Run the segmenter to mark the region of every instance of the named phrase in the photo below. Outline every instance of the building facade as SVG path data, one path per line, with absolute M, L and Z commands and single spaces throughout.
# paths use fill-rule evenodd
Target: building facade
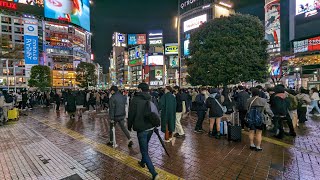
M 76 86 L 75 77 L 75 70 L 77 66 L 81 61 L 90 63 L 91 47 L 90 18 L 90 7 L 89 0 L 83 0 L 83 7 L 69 7 L 63 1 L 62 6 L 66 9 L 75 9 L 67 13 L 62 13 L 59 7 L 53 6 L 52 1 L 44 0 L 46 1 L 36 1 L 30 4 L 24 3 L 17 3 L 10 1 L 2 1 L 0 8 L 0 28 L 1 42 L 5 41 L 9 45 L 5 47 L 3 42 L 1 47 L 0 80 L 0 87 L 14 89 L 24 88 L 28 87 L 28 81 L 30 77 L 30 72 L 33 65 L 44 65 L 49 66 L 52 70 L 53 87 L 58 88 L 68 88 Z M 7 56 L 11 54 L 15 57 Z
M 179 84 L 182 86 L 187 86 L 188 84 L 186 80 L 187 74 L 187 68 L 185 60 L 189 55 L 190 57 L 189 48 L 190 38 L 193 31 L 194 31 L 203 24 L 209 21 L 222 16 L 228 16 L 234 13 L 230 1 L 226 0 L 179 0 L 179 9 L 178 28 L 178 32 L 179 62 L 180 66 L 179 77 Z

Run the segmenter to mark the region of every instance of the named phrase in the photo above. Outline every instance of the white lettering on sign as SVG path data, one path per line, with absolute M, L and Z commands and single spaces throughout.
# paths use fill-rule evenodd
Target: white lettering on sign
M 162 44 L 162 40 L 150 40 L 150 44 L 154 45 L 157 44 Z
M 196 2 L 198 1 L 196 0 L 188 0 L 184 2 L 183 1 L 180 5 L 180 8 L 183 9 L 190 5 L 191 5 Z
M 207 22 L 207 14 L 203 14 L 205 15 L 198 16 L 194 18 L 188 20 L 184 22 L 184 32 L 186 32 L 190 30 L 195 29 L 202 25 L 203 23 Z

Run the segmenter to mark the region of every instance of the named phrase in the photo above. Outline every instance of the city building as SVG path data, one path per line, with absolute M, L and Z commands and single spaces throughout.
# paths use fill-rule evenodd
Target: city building
M 228 16 L 234 13 L 234 10 L 232 9 L 232 5 L 229 0 L 179 0 L 178 34 L 179 58 L 180 71 L 179 72 L 179 84 L 182 86 L 187 86 L 188 84 L 186 80 L 187 74 L 188 76 L 185 60 L 189 55 L 189 48 L 190 38 L 193 31 L 194 31 L 204 23 L 219 17 L 224 16 Z
M 179 74 L 179 70 L 180 64 L 179 66 L 178 47 L 178 43 L 167 43 L 169 44 L 165 44 L 165 78 L 166 85 L 168 85 L 173 86 L 178 85 Z
M 320 88 L 320 56 L 318 55 L 320 51 L 320 33 L 318 30 L 320 26 L 320 3 L 317 1 L 309 0 L 305 1 L 299 0 L 265 0 L 265 15 L 266 37 L 269 43 L 268 51 L 271 55 L 270 64 L 270 71 L 272 79 L 276 79 L 291 88 L 297 89 L 301 87 L 308 88 L 315 87 Z
M 30 77 L 30 72 L 33 65 L 48 65 L 52 70 L 52 74 L 53 80 L 52 85 L 56 88 L 70 88 L 76 86 L 75 77 L 75 70 L 77 66 L 81 61 L 90 62 L 91 48 L 90 17 L 90 5 L 89 0 L 83 0 L 83 6 L 71 7 L 63 0 L 60 8 L 55 6 L 53 2 L 48 0 L 40 1 L 34 1 L 30 3 L 23 1 L 19 3 L 1 0 L 0 7 L 0 31 L 1 39 L 9 42 L 9 48 L 1 45 L 0 82 L 0 87 L 14 89 L 25 88 L 29 85 L 27 83 Z M 16 57 L 8 57 L 5 53 L 14 54 Z M 14 49 L 20 50 L 16 53 L 11 53 Z M 61 11 L 63 6 L 66 12 Z

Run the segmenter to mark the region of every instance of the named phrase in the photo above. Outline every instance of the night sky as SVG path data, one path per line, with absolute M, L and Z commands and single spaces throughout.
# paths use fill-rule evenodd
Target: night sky
M 91 8 L 91 27 L 93 35 L 92 45 L 93 43 L 93 51 L 95 55 L 95 61 L 98 62 L 107 69 L 109 64 L 108 59 L 109 54 L 112 48 L 111 46 L 112 42 L 112 33 L 116 31 L 124 33 L 145 33 L 149 30 L 153 30 L 162 29 L 164 32 L 164 43 L 177 42 L 177 36 L 174 27 L 174 17 L 177 16 L 178 4 L 178 0 L 94 0 L 94 3 Z M 264 0 L 234 0 L 236 7 L 240 12 L 253 14 L 263 18 L 263 8 Z

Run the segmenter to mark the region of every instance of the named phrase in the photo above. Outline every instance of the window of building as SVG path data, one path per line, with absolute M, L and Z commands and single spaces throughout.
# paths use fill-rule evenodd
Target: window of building
M 15 35 L 14 38 L 15 42 L 24 42 L 23 37 L 24 36 L 19 35 Z
M 1 28 L 2 28 L 2 32 L 10 32 L 11 34 L 12 30 L 12 27 L 7 25 L 2 25 Z
M 11 17 L 3 16 L 1 18 L 1 22 L 7 24 L 11 24 Z
M 22 34 L 24 31 L 25 30 L 21 27 L 14 27 L 14 32 L 20 34 Z
M 17 25 L 23 25 L 23 20 L 19 18 L 14 18 L 14 24 Z

